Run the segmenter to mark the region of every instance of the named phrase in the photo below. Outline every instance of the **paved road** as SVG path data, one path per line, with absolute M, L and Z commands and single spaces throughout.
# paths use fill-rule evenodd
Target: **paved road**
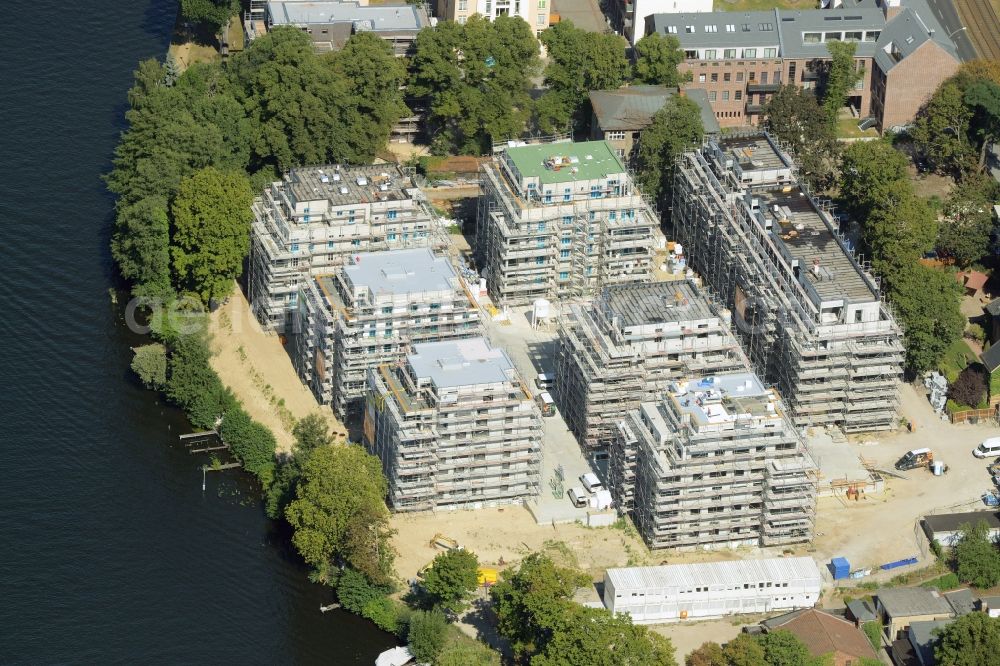
M 576 27 L 587 31 L 603 33 L 609 29 L 608 22 L 601 10 L 599 0 L 553 0 L 553 11 L 559 15 L 561 20 L 571 20 Z
M 959 56 L 962 61 L 971 60 L 977 58 L 977 53 L 968 34 L 968 30 L 964 28 L 953 0 L 927 0 L 931 10 L 941 26 L 946 35 L 950 35 L 957 48 Z

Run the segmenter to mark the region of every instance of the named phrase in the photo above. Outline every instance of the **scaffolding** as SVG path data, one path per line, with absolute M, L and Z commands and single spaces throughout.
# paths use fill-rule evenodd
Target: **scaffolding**
M 606 287 L 591 305 L 572 305 L 560 320 L 555 395 L 568 426 L 583 448 L 606 447 L 616 436 L 618 423 L 642 401 L 655 400 L 672 382 L 692 373 L 728 372 L 746 367 L 746 361 L 730 328 L 732 316 L 693 280 Z
M 538 494 L 541 474 L 541 417 L 539 408 L 507 355 L 480 337 L 466 340 L 418 344 L 405 361 L 368 370 L 368 392 L 364 424 L 364 443 L 381 460 L 389 486 L 389 501 L 395 511 L 414 511 L 495 506 L 520 503 Z
M 478 201 L 475 258 L 493 301 L 500 306 L 528 304 L 539 298 L 556 299 L 593 297 L 604 285 L 647 281 L 652 275 L 654 249 L 664 244 L 655 210 L 636 188 L 632 176 L 604 141 L 576 143 L 564 142 L 526 146 L 499 147 L 492 160 L 480 166 L 482 194 Z
M 816 199 L 798 179 L 793 161 L 766 133 L 730 136 L 682 156 L 676 168 L 672 220 L 676 239 L 684 245 L 690 264 L 732 310 L 735 329 L 756 372 L 781 392 L 797 426 L 835 425 L 848 431 L 893 430 L 897 424 L 898 383 L 903 369 L 902 333 L 863 257 L 856 257 L 841 234 L 830 202 Z
M 728 548 L 744 546 L 779 546 L 810 541 L 813 537 L 817 476 L 815 467 L 774 390 L 766 388 L 752 372 L 696 377 L 675 383 L 660 402 L 643 402 L 618 428 L 619 437 L 612 446 L 609 467 L 609 486 L 620 509 L 631 514 L 636 526 L 650 548 Z

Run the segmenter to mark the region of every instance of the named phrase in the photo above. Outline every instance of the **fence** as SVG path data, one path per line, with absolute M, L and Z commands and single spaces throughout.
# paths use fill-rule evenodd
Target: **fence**
M 950 413 L 949 417 L 952 424 L 967 423 L 975 424 L 982 420 L 991 420 L 996 421 L 998 412 L 997 407 L 992 407 L 985 409 L 974 409 L 958 411 Z

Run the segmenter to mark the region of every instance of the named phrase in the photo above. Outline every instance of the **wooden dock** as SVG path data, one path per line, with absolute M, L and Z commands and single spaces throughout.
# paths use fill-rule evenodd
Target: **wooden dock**
M 180 435 L 178 440 L 187 447 L 189 453 L 193 454 L 209 452 L 228 449 L 228 445 L 224 443 L 216 430 L 209 431 L 205 431 Z

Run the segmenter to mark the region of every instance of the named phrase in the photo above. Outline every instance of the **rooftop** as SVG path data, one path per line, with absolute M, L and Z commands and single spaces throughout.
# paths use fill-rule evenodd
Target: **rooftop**
M 935 590 L 920 588 L 894 588 L 879 590 L 875 595 L 880 606 L 893 618 L 897 618 L 921 615 L 951 615 L 953 612 L 951 607 L 943 596 Z
M 777 394 L 765 387 L 755 374 L 745 372 L 718 375 L 692 379 L 673 384 L 670 390 L 670 396 L 682 414 L 690 415 L 693 426 L 728 423 L 755 417 L 779 418 Z
M 975 511 L 959 513 L 927 515 L 923 517 L 924 524 L 933 532 L 957 531 L 965 524 L 973 525 L 981 521 L 985 521 L 990 529 L 1000 529 L 1000 512 L 992 511 Z
M 728 157 L 733 159 L 735 164 L 739 165 L 742 170 L 747 171 L 788 168 L 785 158 L 767 138 L 765 135 L 759 135 L 735 136 L 726 138 L 720 145 Z
M 770 630 L 782 629 L 790 631 L 805 644 L 813 656 L 820 656 L 837 650 L 853 657 L 878 659 L 865 634 L 851 622 L 818 609 L 803 609 L 765 620 L 762 624 Z
M 670 282 L 644 283 L 606 287 L 601 294 L 598 306 L 606 316 L 617 317 L 622 327 L 638 326 L 666 322 L 676 322 L 706 319 L 714 316 L 708 305 L 708 299 L 689 281 L 674 281 Z
M 334 165 L 294 168 L 285 176 L 284 185 L 294 202 L 326 200 L 335 206 L 382 201 L 414 199 L 416 191 L 411 179 L 396 165 L 390 164 L 353 166 Z
M 566 142 L 538 144 L 508 148 L 503 150 L 522 178 L 537 178 L 541 185 L 556 183 L 596 180 L 626 173 L 625 166 L 605 141 L 588 141 L 586 142 Z
M 493 347 L 483 336 L 473 338 L 414 344 L 414 352 L 407 357 L 410 366 L 418 379 L 428 379 L 439 389 L 516 381 L 516 371 L 512 362 L 504 350 Z
M 603 131 L 624 130 L 640 130 L 649 126 L 655 114 L 664 107 L 668 100 L 678 93 L 677 88 L 651 85 L 634 85 L 614 90 L 591 91 L 589 94 L 591 105 L 599 125 Z M 705 131 L 709 133 L 719 133 L 719 127 L 704 90 L 696 90 L 701 94 L 692 95 L 687 90 L 686 95 L 699 106 Z
M 868 600 L 860 599 L 847 601 L 846 605 L 852 617 L 861 623 L 878 619 L 874 609 Z
M 732 560 L 709 563 L 679 564 L 645 567 L 609 568 L 604 575 L 618 593 L 637 589 L 673 587 L 686 589 L 703 585 L 715 586 L 742 585 L 749 582 L 800 580 L 819 586 L 821 582 L 820 571 L 811 557 L 791 557 L 748 560 Z
M 268 0 L 268 15 L 273 25 L 299 25 L 344 23 L 353 25 L 354 32 L 369 31 L 380 32 L 417 31 L 431 24 L 427 14 L 417 5 L 403 3 L 365 6 L 358 3 L 338 0 L 330 1 L 296 0 Z
M 454 269 L 446 257 L 438 257 L 428 248 L 418 248 L 366 253 L 355 255 L 353 264 L 346 266 L 343 270 L 349 285 L 354 288 L 364 288 L 370 290 L 374 297 L 381 295 L 399 295 L 417 293 L 446 292 L 455 289 L 457 276 Z
M 934 621 L 918 621 L 912 622 L 909 626 L 908 638 L 919 656 L 920 663 L 929 665 L 937 663 L 934 657 L 934 644 L 937 638 L 934 634 L 935 630 L 942 629 L 951 623 L 954 620 L 936 620 Z

